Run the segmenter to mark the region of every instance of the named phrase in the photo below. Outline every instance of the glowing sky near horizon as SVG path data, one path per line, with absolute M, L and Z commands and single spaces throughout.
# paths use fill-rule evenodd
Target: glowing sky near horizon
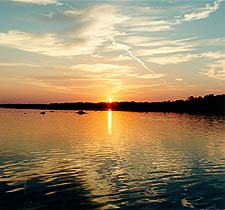
M 211 93 L 220 94 L 225 92 L 225 1 L 219 0 L 184 1 L 180 0 L 142 1 L 129 0 L 125 1 L 106 1 L 44 0 L 2 0 L 0 6 L 0 103 L 37 103 L 83 101 L 106 101 L 110 96 L 115 101 L 129 100 L 142 101 L 156 101 L 172 99 L 185 98 L 191 95 L 197 96 Z

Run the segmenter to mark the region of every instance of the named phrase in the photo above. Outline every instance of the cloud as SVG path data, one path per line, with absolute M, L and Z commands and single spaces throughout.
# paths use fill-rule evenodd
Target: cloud
M 4 67 L 17 67 L 21 66 L 28 67 L 40 67 L 40 66 L 32 64 L 24 63 L 1 63 L 0 61 L 0 68 L 1 66 Z
M 137 46 L 150 46 L 147 44 L 154 42 L 160 43 L 159 42 L 163 39 L 161 38 L 153 37 L 141 35 L 131 35 L 127 36 L 123 36 L 118 38 L 121 40 L 119 41 L 128 45 Z
M 74 39 L 63 39 L 54 34 L 46 33 L 48 34 L 39 34 L 29 33 L 13 30 L 15 31 L 9 31 L 6 33 L 0 33 L 0 45 L 10 47 L 21 50 L 40 54 L 59 57 L 64 56 L 68 56 L 85 55 L 92 54 L 96 49 L 102 45 L 105 40 L 103 39 L 93 39 L 86 37 L 82 37 Z
M 211 13 L 216 12 L 220 7 L 220 3 L 223 1 L 221 0 L 218 0 L 214 1 L 213 5 L 207 4 L 206 4 L 204 8 L 199 11 L 190 13 L 189 14 L 185 14 L 184 17 L 184 21 L 191 21 L 195 20 L 204 19 L 209 17 Z
M 74 9 L 72 10 L 68 10 L 64 11 L 64 15 L 70 17 L 74 17 L 81 16 L 83 12 L 79 10 Z
M 118 65 L 110 64 L 99 63 L 95 64 L 80 64 L 69 67 L 74 70 L 81 71 L 96 73 L 104 73 L 106 72 L 114 74 L 119 75 L 126 73 L 128 73 L 134 69 L 133 67 L 125 65 Z
M 146 7 L 148 11 L 148 12 L 143 14 L 140 10 L 135 13 L 139 12 L 139 16 L 135 15 L 132 14 L 133 18 L 131 18 L 124 22 L 121 26 L 123 27 L 124 31 L 129 32 L 160 32 L 173 30 L 173 27 L 186 21 L 191 21 L 208 18 L 212 13 L 217 11 L 220 7 L 220 5 L 223 0 L 215 0 L 212 5 L 208 3 L 209 4 L 206 4 L 204 8 L 200 8 L 195 11 L 196 12 L 191 12 L 187 14 L 182 15 L 180 14 L 176 16 L 175 17 L 175 18 L 170 20 L 163 18 L 162 12 L 167 14 L 167 12 L 164 8 L 156 9 Z M 181 9 L 188 9 L 191 7 L 188 5 L 184 5 L 186 6 L 176 7 L 178 10 Z M 144 12 L 144 7 L 142 9 Z
M 133 27 L 127 30 L 127 31 L 132 32 L 156 32 L 165 31 L 169 31 L 173 29 L 168 25 L 156 25 L 154 26 L 147 26 L 137 27 Z
M 225 62 L 224 60 L 220 60 L 212 64 L 209 64 L 208 66 L 209 70 L 206 72 L 201 73 L 208 76 L 208 77 L 220 80 L 225 80 Z
M 104 78 L 112 79 L 120 77 L 118 78 L 122 79 L 129 78 L 148 79 L 160 79 L 166 75 L 164 74 L 151 73 L 149 74 L 140 74 L 134 73 L 135 68 L 130 66 L 124 65 L 119 65 L 107 64 L 100 63 L 96 64 L 80 64 L 73 66 L 69 67 L 73 70 L 77 70 L 75 71 L 80 74 L 80 72 L 85 72 L 85 77 L 91 78 L 97 80 Z
M 137 78 L 144 79 L 159 79 L 165 76 L 165 74 L 145 74 L 137 76 Z
M 129 61 L 133 60 L 131 57 L 127 56 L 121 54 L 121 55 L 118 56 L 111 59 L 111 61 Z
M 42 5 L 53 4 L 61 5 L 58 0 L 11 0 L 9 1 L 24 3 L 29 3 Z
M 199 54 L 190 54 L 184 55 L 180 54 L 176 54 L 174 55 L 165 55 L 158 57 L 151 57 L 146 60 L 149 62 L 156 63 L 162 65 L 175 64 L 185 62 L 187 62 L 201 57 L 200 56 Z
M 192 61 L 198 59 L 206 58 L 207 59 L 213 60 L 224 59 L 225 57 L 225 53 L 220 51 L 212 52 L 208 51 L 210 52 L 201 53 L 197 54 L 180 54 L 166 55 L 155 57 L 151 57 L 147 58 L 147 61 L 150 62 L 156 63 L 162 65 L 174 64 L 186 62 Z
M 50 19 L 53 18 L 54 14 L 53 12 L 49 12 L 51 13 L 48 13 L 44 14 L 46 13 L 41 14 L 41 15 Z
M 192 45 L 188 45 L 184 46 L 172 46 L 172 47 L 170 46 L 160 47 L 152 49 L 139 49 L 135 51 L 136 55 L 141 56 L 148 56 L 160 54 L 167 54 L 181 52 L 185 52 L 192 51 L 194 50 Z
M 14 48 L 21 50 L 37 53 L 50 56 L 70 56 L 84 54 L 88 54 L 94 51 L 94 47 L 90 45 L 88 43 L 76 41 L 71 42 L 59 38 L 54 34 L 35 34 L 18 31 L 10 31 L 7 33 L 0 33 L 0 45 L 6 46 Z
M 198 44 L 206 46 L 218 46 L 225 45 L 225 37 L 221 37 L 217 38 L 211 38 L 206 40 L 204 39 L 198 40 Z
M 220 51 L 210 52 L 211 51 L 204 53 L 201 54 L 201 57 L 212 59 L 216 59 L 214 60 L 220 59 L 224 59 L 225 57 L 225 52 Z
M 171 25 L 171 23 L 167 21 L 163 20 L 157 20 L 147 19 L 143 17 L 144 18 L 133 18 L 126 21 L 122 26 L 124 26 L 125 31 L 132 32 L 152 32 L 167 31 L 172 30 Z
M 29 76 L 25 75 L 27 76 L 19 76 L 12 78 L 14 79 L 20 83 L 23 84 L 40 87 L 53 92 L 60 92 L 65 94 L 72 93 L 76 90 L 78 94 L 80 93 L 87 94 L 86 90 L 90 95 L 95 94 L 98 90 L 102 92 L 108 91 L 110 90 L 105 88 L 109 87 L 113 88 L 114 91 L 117 88 L 121 87 L 122 83 L 120 79 L 116 78 L 109 78 L 98 75 L 94 78 L 90 75 L 80 76 L 82 75 L 74 76 L 64 76 L 64 75 L 56 77 L 54 76 L 34 76 L 36 75 Z M 110 91 L 112 91 L 111 88 Z
M 160 55 L 160 54 L 164 56 L 164 63 L 167 63 L 167 57 L 169 57 L 169 54 L 174 54 L 194 51 L 196 46 L 198 46 L 199 45 L 192 40 L 194 40 L 198 38 L 196 37 L 192 37 L 183 39 L 171 40 L 163 38 L 156 37 L 138 36 L 133 36 L 119 37 L 121 41 L 120 42 L 119 44 L 110 46 L 113 50 L 119 50 L 123 48 L 123 46 L 128 48 L 129 51 L 133 46 L 133 51 L 135 55 L 140 56 L 150 56 L 152 57 L 148 60 L 152 59 L 155 59 L 151 56 L 156 55 Z M 189 59 L 188 57 L 184 58 L 181 58 L 184 60 Z M 175 58 L 174 58 L 173 60 L 179 60 Z
M 102 39 L 102 42 L 107 41 L 113 36 L 118 35 L 121 33 L 115 29 L 116 25 L 121 23 L 128 19 L 128 17 L 122 15 L 111 5 L 104 4 L 102 5 L 97 5 L 81 10 L 68 10 L 64 12 L 64 15 L 70 17 L 70 18 L 79 19 L 79 20 L 83 25 L 82 27 L 75 31 L 78 32 L 80 36 L 93 39 L 96 41 L 100 41 L 97 39 Z
M 190 45 L 191 42 L 192 47 L 193 47 L 200 44 L 193 41 L 195 40 L 199 37 L 191 37 L 183 39 L 172 40 L 164 38 L 158 37 L 144 36 L 140 36 L 134 35 L 136 36 L 125 36 L 120 38 L 121 40 L 121 42 L 128 44 L 126 45 L 131 45 L 137 47 L 152 47 L 150 48 L 157 47 L 162 47 L 171 46 L 169 47 L 175 46 L 173 47 L 179 46 L 183 46 Z
M 7 33 L 0 33 L 0 45 L 6 46 L 22 50 L 41 54 L 51 56 L 67 56 L 86 55 L 94 53 L 94 51 L 108 42 L 110 42 L 110 38 L 121 33 L 115 29 L 115 25 L 123 22 L 126 18 L 118 13 L 114 7 L 110 5 L 98 5 L 92 7 L 77 11 L 78 10 L 67 11 L 63 14 L 67 15 L 70 14 L 70 18 L 74 19 L 74 21 L 80 22 L 79 27 L 74 28 L 71 32 L 67 34 L 63 34 L 63 38 L 52 33 L 40 34 L 29 33 L 15 30 L 8 31 Z

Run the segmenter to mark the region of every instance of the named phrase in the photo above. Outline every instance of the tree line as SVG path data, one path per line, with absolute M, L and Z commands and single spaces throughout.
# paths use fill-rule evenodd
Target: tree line
M 156 102 L 137 102 L 133 101 L 113 102 L 112 103 L 106 102 L 101 102 L 97 103 L 87 102 L 62 103 L 38 104 L 2 104 L 1 108 L 6 108 L 29 109 L 34 109 L 57 110 L 89 110 L 102 111 L 110 109 L 114 111 L 124 111 L 147 112 L 175 112 L 180 113 L 203 114 L 214 114 L 225 115 L 225 94 L 219 95 L 215 95 L 211 94 L 203 97 L 199 96 L 200 97 L 195 97 L 191 96 L 185 100 L 166 101 Z

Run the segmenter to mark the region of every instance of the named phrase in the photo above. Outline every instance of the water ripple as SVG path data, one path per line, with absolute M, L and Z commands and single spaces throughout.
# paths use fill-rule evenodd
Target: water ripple
M 225 208 L 225 119 L 218 117 L 210 117 L 170 114 L 150 113 L 142 115 L 138 113 L 120 112 L 112 112 L 110 134 L 108 130 L 107 112 L 93 112 L 83 118 L 76 116 L 71 112 L 66 113 L 57 111 L 43 118 L 34 110 L 31 114 L 26 116 L 26 121 L 22 120 L 21 110 L 17 110 L 5 115 L 5 119 L 0 119 L 0 137 L 1 141 L 0 160 L 0 203 L 4 209 L 14 210 L 21 209 L 52 209 L 56 210 L 67 209 L 116 209 L 168 209 L 197 208 L 202 209 Z

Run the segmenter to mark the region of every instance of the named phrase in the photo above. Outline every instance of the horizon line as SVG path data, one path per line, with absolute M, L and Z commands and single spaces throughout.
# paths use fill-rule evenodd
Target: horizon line
M 64 102 L 56 102 L 40 103 L 3 103 L 1 102 L 0 104 L 3 105 L 12 104 L 12 105 L 16 104 L 27 105 L 40 105 L 38 104 L 42 105 L 57 104 L 64 104 L 83 103 L 90 103 L 94 104 L 103 103 L 111 103 L 109 104 L 125 102 L 146 103 L 155 103 L 168 102 L 185 101 L 189 100 L 191 97 L 196 98 L 203 98 L 207 96 L 221 96 L 225 95 L 225 93 L 221 93 L 223 94 L 216 94 L 218 95 L 213 94 L 209 94 L 202 96 L 194 96 L 192 95 L 185 99 L 177 99 L 171 100 L 171 99 L 159 101 L 140 101 L 130 100 L 114 101 L 111 102 L 107 101 L 100 101 L 96 102 L 86 101 L 80 101 Z

